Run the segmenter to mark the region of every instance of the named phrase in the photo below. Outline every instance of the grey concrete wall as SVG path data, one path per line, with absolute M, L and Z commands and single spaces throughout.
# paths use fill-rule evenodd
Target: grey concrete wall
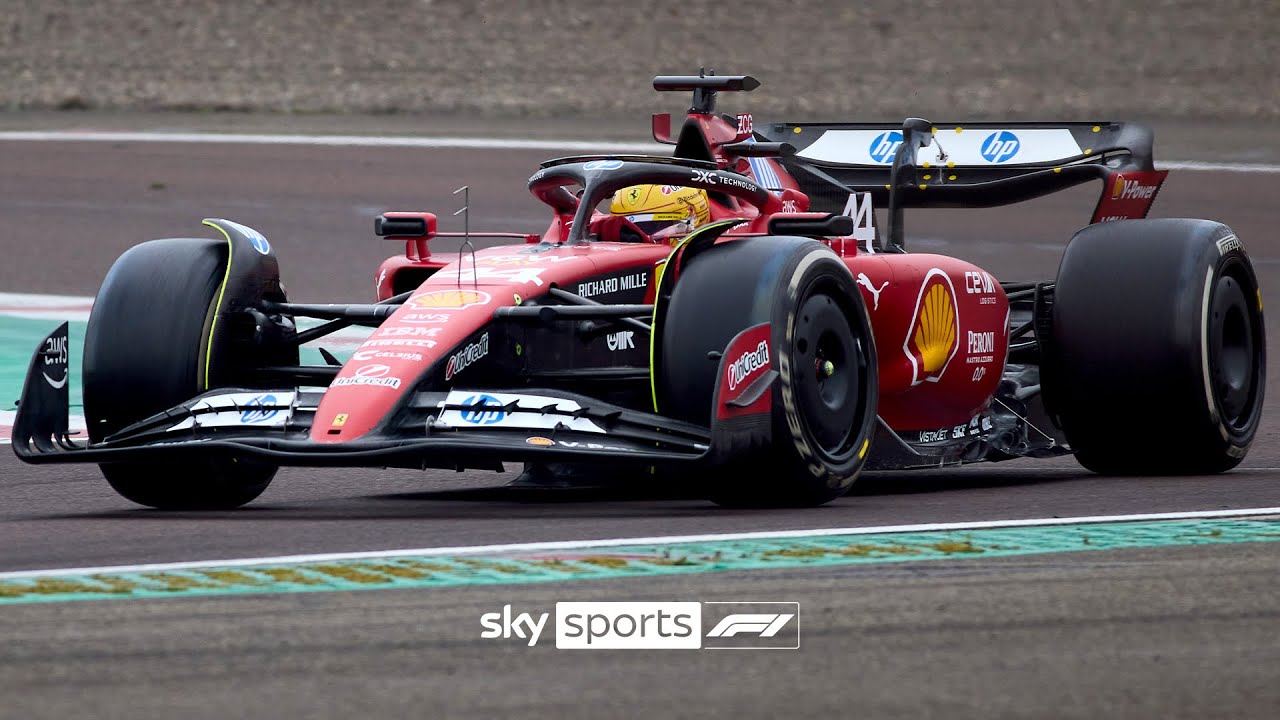
M 912 113 L 939 118 L 1003 117 L 1280 118 L 1280 0 L 1083 0 L 1075 3 L 1026 0 L 808 0 L 593 2 L 589 0 L 388 0 L 368 2 L 333 0 L 0 0 L 0 108 L 230 109 L 281 112 L 413 112 L 478 113 L 496 117 L 595 114 L 614 116 L 681 104 L 655 98 L 648 84 L 653 74 L 691 71 L 704 63 L 726 72 L 753 73 L 766 84 L 750 98 L 757 115 L 803 119 L 900 117 Z

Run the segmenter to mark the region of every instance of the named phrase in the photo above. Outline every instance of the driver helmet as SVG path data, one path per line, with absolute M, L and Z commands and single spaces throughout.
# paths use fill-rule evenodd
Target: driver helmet
M 625 217 L 653 239 L 673 242 L 708 221 L 710 216 L 709 200 L 706 192 L 702 189 L 669 185 L 636 185 L 617 190 L 612 199 L 609 210 L 612 215 Z

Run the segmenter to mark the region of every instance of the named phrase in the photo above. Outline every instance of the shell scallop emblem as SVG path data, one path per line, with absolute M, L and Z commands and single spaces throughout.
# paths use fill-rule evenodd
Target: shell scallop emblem
M 1111 193 L 1111 199 L 1121 199 L 1125 185 L 1125 177 L 1121 174 L 1116 174 Z
M 489 303 L 491 298 L 487 292 L 472 290 L 435 290 L 411 297 L 406 304 L 416 309 L 461 309 Z
M 958 311 L 950 278 L 942 270 L 934 268 L 927 274 L 921 288 L 916 310 L 904 348 L 913 368 L 913 385 L 926 381 L 935 382 L 940 379 L 958 348 Z

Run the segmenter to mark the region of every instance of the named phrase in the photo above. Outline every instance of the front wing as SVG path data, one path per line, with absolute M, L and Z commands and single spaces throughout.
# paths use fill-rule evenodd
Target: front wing
M 699 461 L 709 455 L 711 430 L 572 393 L 542 389 L 424 391 L 414 394 L 410 401 L 368 436 L 344 442 L 312 441 L 312 423 L 323 389 L 218 389 L 133 424 L 95 443 L 77 442 L 67 430 L 66 353 L 47 350 L 65 347 L 66 325 L 53 333 L 33 358 L 16 417 L 12 442 L 16 454 L 28 463 L 174 462 L 212 456 L 258 460 L 281 466 L 356 466 L 501 470 L 503 462 L 582 462 L 639 464 Z M 50 373 L 65 379 L 59 386 L 49 380 Z M 340 426 L 325 431 L 340 434 Z

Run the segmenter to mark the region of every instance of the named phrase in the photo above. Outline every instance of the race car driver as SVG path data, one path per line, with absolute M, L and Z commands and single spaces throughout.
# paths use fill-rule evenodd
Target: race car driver
M 610 204 L 610 215 L 617 217 L 624 217 L 656 241 L 674 243 L 710 219 L 710 208 L 707 193 L 697 188 L 667 185 L 637 185 L 624 188 L 615 193 Z

